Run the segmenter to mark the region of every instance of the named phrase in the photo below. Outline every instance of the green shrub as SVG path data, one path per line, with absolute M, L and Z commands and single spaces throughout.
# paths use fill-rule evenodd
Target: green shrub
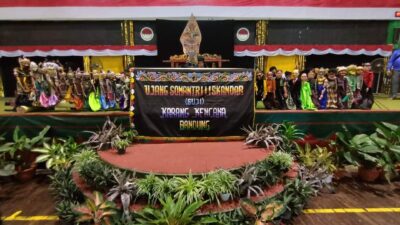
M 113 178 L 113 170 L 109 165 L 98 159 L 93 159 L 95 160 L 88 160 L 80 166 L 79 172 L 80 176 L 84 179 L 86 183 L 96 190 L 106 192 L 111 187 L 115 184 L 115 182 Z
M 50 176 L 51 183 L 50 184 L 50 188 L 53 194 L 56 196 L 57 200 L 62 201 L 78 202 L 83 200 L 83 198 L 82 194 L 72 179 L 72 170 L 71 168 L 67 168 L 67 169 L 55 171 L 55 173 L 54 174 Z
M 180 177 L 175 177 L 173 178 L 174 188 L 173 192 L 175 193 L 174 197 L 176 198 L 180 198 L 184 199 L 186 204 L 190 204 L 196 202 L 198 202 L 202 200 L 204 195 L 204 181 L 200 180 L 196 178 L 192 176 L 194 175 L 190 174 L 188 176 L 184 178 Z
M 156 186 L 157 180 L 158 178 L 153 174 L 149 174 L 144 177 L 146 178 L 138 179 L 136 183 L 137 187 L 137 193 L 139 196 L 143 196 L 147 197 L 148 201 L 148 202 L 153 204 L 157 202 L 158 199 L 157 198 L 154 194 L 155 184 Z

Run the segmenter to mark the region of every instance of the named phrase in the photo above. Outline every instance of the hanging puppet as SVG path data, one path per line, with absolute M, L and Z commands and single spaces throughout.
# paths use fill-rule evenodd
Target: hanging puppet
M 338 108 L 337 103 L 338 103 L 337 84 L 336 69 L 329 69 L 327 77 L 327 84 L 326 88 L 327 94 L 327 104 L 326 108 L 329 109 L 336 109 Z
M 19 67 L 14 69 L 14 75 L 17 82 L 17 94 L 15 102 L 15 107 L 22 106 L 32 106 L 32 101 L 33 101 L 32 97 L 35 95 L 34 84 L 30 71 L 30 61 L 29 59 L 24 57 L 25 58 L 19 58 L 18 61 L 20 66 Z
M 347 68 L 342 66 L 338 67 L 337 82 L 338 105 L 339 109 L 347 109 L 351 107 L 353 95 L 350 89 L 349 82 L 346 77 L 347 73 Z
M 326 109 L 327 103 L 327 97 L 328 99 L 327 93 L 328 81 L 325 76 L 326 76 L 326 71 L 324 68 L 320 68 L 318 71 L 316 82 L 316 86 L 318 99 L 319 103 L 319 109 Z

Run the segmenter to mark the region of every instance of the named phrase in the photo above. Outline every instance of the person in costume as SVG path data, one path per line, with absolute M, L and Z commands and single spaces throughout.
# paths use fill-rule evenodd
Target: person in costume
M 319 104 L 318 108 L 321 109 L 326 109 L 327 103 L 327 91 L 328 81 L 325 76 L 326 76 L 326 71 L 324 68 L 320 68 L 317 73 L 316 86 L 317 93 Z
M 33 94 L 35 94 L 34 86 L 34 82 L 30 71 L 30 65 L 31 61 L 27 58 L 23 57 L 18 59 L 19 65 L 19 67 L 15 68 L 14 69 L 14 75 L 17 83 L 16 92 L 15 107 L 22 106 L 32 106 L 32 102 L 33 102 L 32 98 Z
M 361 90 L 361 94 L 363 99 L 360 108 L 365 109 L 371 109 L 374 102 L 374 99 L 372 91 L 374 76 L 373 72 L 371 70 L 371 64 L 369 63 L 364 63 L 363 72 L 363 86 Z
M 312 100 L 312 95 L 311 86 L 308 80 L 308 77 L 306 73 L 302 73 L 301 76 L 301 88 L 300 95 L 301 105 L 302 109 L 307 110 L 315 110 L 316 108 Z
M 337 83 L 337 87 L 338 103 L 338 107 L 341 109 L 347 109 L 351 107 L 352 99 L 352 93 L 350 89 L 349 82 L 346 77 L 347 73 L 347 68 L 343 66 L 339 67 L 338 66 Z
M 264 81 L 263 90 L 264 90 L 263 95 L 263 99 L 262 99 L 266 109 L 273 109 L 275 104 L 274 103 L 275 99 L 276 85 L 275 81 L 273 78 L 273 74 L 272 72 L 268 72 Z
M 337 84 L 336 69 L 329 69 L 327 77 L 327 84 L 326 88 L 327 94 L 327 103 L 326 108 L 329 109 L 337 109 L 338 107 L 338 101 Z
M 288 96 L 287 83 L 287 81 L 283 78 L 283 74 L 282 70 L 277 70 L 276 75 L 275 81 L 276 85 L 276 95 L 275 93 L 277 105 L 276 107 L 279 109 L 287 109 L 286 100 Z
M 300 95 L 301 81 L 299 78 L 299 72 L 296 68 L 291 75 L 290 80 L 288 83 L 290 95 L 292 100 L 296 107 L 296 109 L 301 109 Z

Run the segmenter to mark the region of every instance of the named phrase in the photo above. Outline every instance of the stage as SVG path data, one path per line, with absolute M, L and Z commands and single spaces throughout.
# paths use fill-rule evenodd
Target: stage
M 350 129 L 357 132 L 372 132 L 374 128 L 374 122 L 383 122 L 400 123 L 400 100 L 391 100 L 384 96 L 376 96 L 376 102 L 372 110 L 330 110 L 308 111 L 296 110 L 292 111 L 282 110 L 256 110 L 255 115 L 255 123 L 280 123 L 284 121 L 291 121 L 297 124 L 302 129 L 318 138 L 325 138 L 337 131 L 340 130 L 342 125 L 346 125 Z M 113 120 L 127 127 L 129 126 L 129 112 L 123 112 L 110 111 L 102 112 L 42 112 L 20 113 L 9 111 L 11 107 L 4 107 L 4 102 L 2 100 L 0 114 L 0 134 L 6 133 L 8 138 L 11 138 L 13 129 L 18 126 L 28 134 L 34 134 L 40 129 L 47 125 L 52 126 L 51 135 L 62 137 L 71 136 L 81 138 L 88 136 L 81 131 L 88 130 L 96 130 L 100 128 L 108 116 Z

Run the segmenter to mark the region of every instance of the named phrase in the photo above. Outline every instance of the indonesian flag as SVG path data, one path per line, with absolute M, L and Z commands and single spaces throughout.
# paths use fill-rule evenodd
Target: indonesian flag
M 288 19 L 307 20 L 396 20 L 395 13 L 400 9 L 400 0 L 251 0 L 154 0 L 150 1 L 146 0 L 64 0 L 60 1 L 52 0 L 0 0 L 0 20 L 123 20 L 128 18 L 134 20 L 175 19 L 180 19 L 187 20 L 191 14 L 195 15 L 197 19 L 230 19 L 251 20 L 268 19 L 283 20 Z

